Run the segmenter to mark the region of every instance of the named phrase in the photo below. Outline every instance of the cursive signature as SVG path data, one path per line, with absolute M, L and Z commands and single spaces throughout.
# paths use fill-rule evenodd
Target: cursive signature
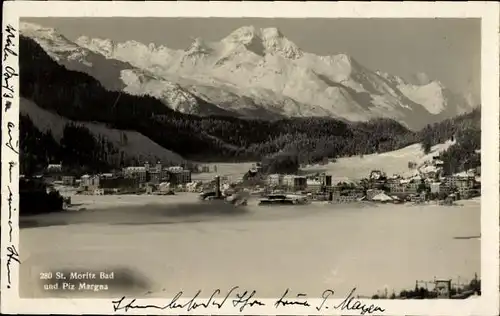
M 13 151 L 14 153 L 19 154 L 17 150 L 14 147 L 12 143 L 13 139 L 12 134 L 12 129 L 16 127 L 15 126 L 14 123 L 10 122 L 9 121 L 7 125 L 8 131 L 8 135 L 9 139 L 7 143 L 5 145 Z
M 300 305 L 308 307 L 310 305 L 307 300 L 297 300 L 293 301 L 285 299 L 285 296 L 288 294 L 289 290 L 290 289 L 286 289 L 286 290 L 282 296 L 275 302 L 274 306 L 277 308 L 280 306 L 295 305 Z M 304 297 L 306 296 L 306 294 L 300 293 L 298 295 L 297 293 L 297 298 Z
M 8 258 L 6 263 L 7 269 L 7 288 L 10 288 L 11 280 L 11 269 L 10 269 L 12 261 L 19 263 L 20 263 L 19 256 L 19 255 L 14 245 L 9 246 L 11 247 L 7 247 L 8 254 L 7 257 Z
M 132 309 L 157 309 L 161 310 L 170 309 L 183 309 L 190 311 L 200 308 L 207 308 L 214 306 L 221 309 L 226 302 L 230 301 L 234 307 L 239 307 L 239 311 L 242 312 L 246 306 L 251 307 L 255 305 L 260 306 L 266 306 L 263 302 L 252 298 L 256 295 L 256 291 L 235 292 L 240 288 L 237 285 L 228 292 L 222 300 L 215 298 L 221 293 L 220 289 L 216 289 L 208 299 L 199 299 L 200 290 L 188 301 L 184 303 L 179 302 L 183 294 L 183 291 L 178 292 L 171 301 L 164 305 L 154 305 L 148 304 L 144 305 L 136 304 L 137 299 L 132 299 L 127 303 L 125 295 L 120 299 L 112 302 L 114 312 L 121 310 L 126 312 Z M 356 289 L 354 287 L 344 301 L 335 306 L 328 306 L 327 301 L 335 292 L 330 289 L 325 290 L 322 295 L 323 300 L 320 305 L 316 307 L 317 311 L 325 310 L 331 308 L 339 310 L 354 310 L 359 311 L 361 315 L 370 314 L 377 312 L 385 312 L 384 308 L 371 304 L 369 306 L 354 298 L 354 293 Z M 304 298 L 308 295 L 301 293 L 297 294 L 297 299 L 287 299 L 286 297 L 289 292 L 288 288 L 279 299 L 273 304 L 277 308 L 281 306 L 296 305 L 308 307 L 312 305 Z M 236 298 L 230 299 L 229 296 L 234 293 Z
M 4 63 L 9 56 L 10 55 L 17 56 L 17 53 L 11 48 L 15 46 L 13 42 L 13 38 L 14 39 L 16 35 L 15 34 L 16 30 L 17 29 L 13 28 L 10 24 L 6 26 L 5 31 L 6 37 L 5 35 L 6 40 L 5 47 L 4 45 L 3 51 L 4 55 L 3 57 L 3 61 Z
M 229 296 L 236 291 L 240 287 L 236 286 L 231 288 L 222 300 L 216 300 L 214 296 L 221 294 L 221 289 L 216 289 L 209 298 L 204 301 L 196 301 L 201 293 L 200 289 L 195 295 L 195 296 L 185 303 L 182 304 L 177 301 L 184 295 L 182 291 L 178 292 L 168 304 L 158 306 L 156 305 L 141 305 L 135 304 L 136 299 L 133 299 L 129 302 L 125 304 L 125 297 L 115 301 L 112 301 L 114 311 L 124 310 L 126 312 L 131 309 L 148 309 L 148 308 L 161 310 L 170 309 L 186 309 L 187 312 L 199 308 L 208 308 L 211 306 L 216 306 L 219 310 L 229 300 Z M 252 291 L 249 296 L 247 291 L 235 294 L 237 298 L 231 300 L 234 307 L 239 307 L 242 312 L 245 306 L 264 305 L 262 302 L 255 300 L 251 300 L 256 292 Z
M 345 310 L 359 310 L 361 315 L 365 315 L 366 313 L 371 314 L 378 311 L 383 312 L 386 310 L 378 306 L 371 304 L 368 307 L 367 305 L 362 303 L 361 301 L 354 298 L 353 295 L 356 289 L 357 288 L 353 288 L 345 300 L 338 305 L 333 307 L 336 309 Z

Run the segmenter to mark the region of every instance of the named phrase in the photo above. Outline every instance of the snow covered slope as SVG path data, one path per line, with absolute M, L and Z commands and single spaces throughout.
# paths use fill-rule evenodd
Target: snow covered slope
M 420 73 L 416 74 L 417 84 L 412 84 L 399 77 L 378 71 L 376 73 L 390 82 L 394 85 L 408 98 L 412 101 L 425 107 L 428 112 L 441 118 L 447 118 L 470 112 L 476 106 L 470 93 L 464 95 L 460 95 L 447 88 L 439 81 L 429 79 L 426 74 Z
M 419 84 L 411 84 L 400 78 L 381 72 L 371 71 L 346 54 L 320 56 L 304 51 L 286 37 L 276 28 L 259 29 L 252 26 L 245 26 L 236 30 L 218 42 L 207 42 L 197 37 L 186 50 L 175 50 L 161 45 L 145 44 L 134 41 L 115 43 L 108 39 L 89 38 L 83 35 L 73 43 L 58 45 L 59 41 L 45 41 L 42 46 L 60 59 L 68 55 L 60 51 L 78 51 L 80 55 L 91 56 L 89 52 L 112 63 L 124 63 L 119 77 L 125 91 L 135 94 L 148 94 L 162 99 L 173 108 L 183 112 L 204 114 L 203 108 L 195 97 L 205 100 L 225 110 L 244 116 L 256 116 L 264 118 L 307 116 L 328 116 L 357 121 L 363 121 L 376 117 L 394 118 L 411 128 L 419 128 L 429 123 L 460 114 L 471 109 L 472 105 L 466 98 L 453 93 L 435 81 L 429 81 L 425 74 L 418 74 Z M 54 30 L 23 26 L 23 33 L 41 42 L 40 37 L 49 36 L 60 38 Z M 98 73 L 102 70 L 93 68 L 93 72 Z M 87 60 L 80 58 L 82 64 Z
M 312 174 L 325 172 L 332 175 L 334 182 L 347 181 L 356 181 L 369 176 L 371 171 L 383 169 L 389 177 L 395 174 L 408 177 L 418 174 L 418 170 L 427 163 L 454 144 L 453 140 L 433 146 L 429 154 L 423 152 L 421 144 L 417 143 L 394 151 L 360 156 L 345 157 L 337 158 L 335 162 L 330 162 L 325 165 L 309 165 L 300 170 L 305 174 Z M 227 175 L 230 180 L 236 181 L 242 179 L 243 175 L 256 163 L 249 162 L 244 163 L 222 163 L 208 164 L 211 171 L 216 165 L 218 173 L 213 172 L 198 174 L 194 178 L 204 180 L 211 179 L 218 174 L 222 174 Z M 416 169 L 408 169 L 408 163 L 413 161 L 416 165 Z
M 72 122 L 86 127 L 94 136 L 101 135 L 113 144 L 115 148 L 123 152 L 127 158 L 141 158 L 152 161 L 156 158 L 166 162 L 179 163 L 185 161 L 182 157 L 175 153 L 162 147 L 140 133 L 133 131 L 124 131 L 110 128 L 102 124 L 98 124 L 86 122 Z M 64 126 L 71 121 L 65 118 L 59 116 L 39 107 L 28 99 L 20 98 L 20 113 L 24 114 L 29 116 L 35 126 L 41 131 L 50 131 L 56 141 L 58 141 L 62 138 Z M 126 134 L 127 139 L 126 143 L 122 143 L 123 134 Z
M 390 176 L 397 174 L 405 177 L 409 177 L 418 174 L 418 170 L 426 163 L 432 161 L 433 157 L 437 157 L 455 143 L 454 141 L 447 141 L 447 142 L 433 146 L 429 154 L 425 154 L 420 143 L 414 144 L 394 151 L 376 154 L 371 154 L 362 156 L 342 157 L 326 165 L 317 165 L 305 167 L 305 171 L 309 173 L 326 172 L 334 175 L 335 181 L 356 180 L 368 177 L 372 170 L 378 170 L 382 169 Z M 416 169 L 410 169 L 407 167 L 409 162 L 416 163 Z

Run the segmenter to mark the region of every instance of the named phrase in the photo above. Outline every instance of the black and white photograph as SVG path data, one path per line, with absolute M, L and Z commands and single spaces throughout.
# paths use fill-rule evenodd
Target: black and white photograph
M 485 91 L 484 72 L 485 23 L 481 17 L 307 17 L 222 16 L 107 16 L 21 14 L 15 26 L 3 26 L 4 62 L 11 52 L 19 62 L 11 71 L 4 67 L 4 94 L 11 80 L 16 80 L 15 103 L 19 121 L 3 122 L 3 150 L 18 151 L 17 164 L 2 158 L 2 171 L 15 172 L 17 194 L 8 196 L 2 183 L 2 199 L 9 202 L 9 223 L 14 199 L 18 246 L 1 250 L 16 267 L 18 299 L 106 299 L 108 313 L 209 313 L 206 307 L 250 314 L 257 308 L 280 315 L 279 307 L 297 314 L 390 314 L 387 303 L 450 300 L 450 306 L 483 299 L 485 275 L 498 277 L 498 272 L 484 271 L 484 238 L 498 233 L 485 233 L 484 210 L 489 212 L 490 223 L 498 220 L 498 170 L 485 170 L 485 115 L 498 114 L 498 77 L 495 91 Z M 2 295 L 10 288 L 11 270 L 2 273 Z M 499 160 L 498 148 L 487 151 L 490 160 Z M 498 133 L 498 117 L 494 117 L 488 130 Z M 2 205 L 2 231 L 7 230 L 4 211 Z M 498 134 L 491 134 L 492 143 L 498 147 Z M 498 58 L 491 71 L 498 76 Z

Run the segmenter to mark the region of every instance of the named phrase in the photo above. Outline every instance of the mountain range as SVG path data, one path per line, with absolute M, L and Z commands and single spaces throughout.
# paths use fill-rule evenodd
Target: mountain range
M 399 77 L 380 71 L 373 71 L 365 67 L 353 58 L 345 54 L 321 56 L 305 52 L 275 28 L 258 29 L 252 26 L 241 27 L 217 42 L 208 42 L 198 38 L 184 50 L 171 49 L 167 47 L 130 41 L 116 43 L 109 39 L 90 38 L 83 36 L 73 41 L 66 38 L 55 30 L 30 23 L 21 22 L 21 34 L 36 41 L 52 59 L 68 69 L 85 73 L 93 77 L 110 91 L 121 91 L 133 95 L 154 97 L 175 111 L 201 116 L 218 115 L 252 119 L 271 120 L 298 117 L 326 117 L 349 121 L 367 121 L 374 118 L 391 118 L 414 130 L 420 129 L 429 124 L 468 112 L 477 107 L 470 98 L 454 92 L 421 73 L 416 75 L 412 83 Z
M 459 166 L 470 159 L 471 149 L 479 149 L 481 131 L 480 108 L 463 115 L 428 125 L 416 133 L 395 120 L 384 118 L 372 118 L 367 121 L 350 122 L 344 118 L 310 116 L 304 117 L 287 117 L 277 114 L 277 119 L 249 119 L 253 113 L 242 114 L 232 110 L 226 110 L 217 103 L 213 103 L 193 94 L 187 94 L 178 82 L 169 86 L 182 91 L 177 98 L 167 99 L 141 92 L 136 95 L 127 91 L 122 78 L 123 73 L 131 71 L 142 76 L 158 77 L 127 62 L 109 58 L 54 35 L 53 30 L 48 31 L 43 41 L 34 39 L 32 30 L 25 28 L 19 39 L 20 117 L 21 172 L 29 175 L 44 169 L 49 163 L 60 162 L 74 172 L 97 172 L 145 162 L 161 160 L 167 164 L 188 164 L 212 161 L 220 162 L 267 161 L 273 166 L 280 166 L 287 170 L 291 167 L 341 157 L 391 151 L 416 143 L 431 145 L 441 143 L 453 137 L 457 138 L 450 166 Z M 184 100 L 191 96 L 196 109 L 210 110 L 209 115 L 191 114 L 175 106 L 175 100 Z M 398 78 L 384 75 L 387 81 L 398 82 Z M 261 116 L 269 112 L 263 106 Z M 418 76 L 422 83 L 426 76 Z

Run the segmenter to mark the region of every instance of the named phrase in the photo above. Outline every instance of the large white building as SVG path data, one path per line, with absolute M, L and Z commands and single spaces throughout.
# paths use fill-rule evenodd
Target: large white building
M 84 175 L 81 177 L 80 186 L 80 187 L 87 191 L 92 191 L 98 188 L 99 188 L 100 178 L 99 176 L 95 175 Z
M 169 167 L 167 170 L 170 176 L 170 181 L 174 183 L 175 184 L 186 184 L 191 182 L 191 171 L 187 170 L 182 167 Z
M 141 183 L 146 182 L 146 178 L 147 174 L 145 166 L 133 166 L 124 168 L 122 169 L 124 177 L 137 177 Z

